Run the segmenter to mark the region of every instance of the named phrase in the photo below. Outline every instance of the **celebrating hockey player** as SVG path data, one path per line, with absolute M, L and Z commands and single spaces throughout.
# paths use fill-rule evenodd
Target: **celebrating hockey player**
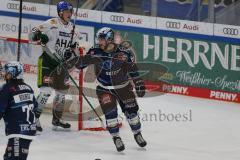
M 54 99 L 53 105 L 53 116 L 52 123 L 55 129 L 59 127 L 64 129 L 68 129 L 72 126 L 70 124 L 63 121 L 62 116 L 65 103 L 65 94 L 62 90 L 66 90 L 70 87 L 66 83 L 68 80 L 68 74 L 62 69 L 58 67 L 60 63 L 65 61 L 72 57 L 74 53 L 73 51 L 76 46 L 76 40 L 77 38 L 76 33 L 73 33 L 73 25 L 70 21 L 73 13 L 73 6 L 69 3 L 65 1 L 62 1 L 57 4 L 57 8 L 58 18 L 53 18 L 48 20 L 38 27 L 33 29 L 33 30 L 29 37 L 33 41 L 40 41 L 43 47 L 43 52 L 38 61 L 38 87 L 40 88 L 40 92 L 37 98 L 37 101 L 39 105 L 39 109 L 36 113 L 37 121 L 37 130 L 42 132 L 42 128 L 40 124 L 39 118 L 42 112 L 42 110 L 46 104 L 52 92 L 52 89 L 54 89 L 56 95 Z M 60 76 L 52 76 L 53 72 L 58 70 Z M 53 87 L 50 83 L 55 85 Z
M 6 82 L 0 90 L 0 121 L 3 117 L 6 129 L 5 130 L 6 134 L 9 139 L 4 156 L 3 160 L 26 160 L 28 155 L 29 149 L 30 144 L 35 137 L 36 131 L 36 127 L 34 111 L 37 109 L 37 104 L 32 88 L 23 81 L 23 67 L 21 63 L 12 61 L 13 62 L 8 62 L 4 65 L 3 70 L 3 75 L 6 81 Z
M 145 147 L 147 143 L 143 138 L 141 134 L 141 124 L 140 119 L 138 113 L 139 107 L 136 101 L 135 95 L 132 89 L 131 80 L 135 84 L 136 93 L 139 97 L 143 97 L 145 93 L 145 88 L 143 80 L 139 76 L 136 64 L 132 61 L 132 57 L 131 53 L 125 51 L 120 49 L 114 42 L 114 31 L 110 28 L 104 27 L 98 31 L 96 36 L 98 43 L 97 47 L 90 49 L 86 55 L 80 58 L 75 58 L 76 62 L 75 68 L 82 69 L 91 64 L 94 64 L 97 78 L 98 85 L 96 91 L 102 110 L 105 115 L 107 128 L 112 136 L 115 145 L 118 151 L 123 151 L 125 147 L 120 137 L 119 132 L 118 114 L 117 107 L 117 100 L 120 105 L 122 110 L 125 115 L 128 121 L 134 135 L 135 140 L 140 147 Z

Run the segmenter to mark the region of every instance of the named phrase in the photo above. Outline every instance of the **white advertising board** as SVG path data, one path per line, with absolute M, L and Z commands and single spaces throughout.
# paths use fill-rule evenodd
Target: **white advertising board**
M 127 14 L 118 13 L 110 12 L 102 12 L 102 23 L 114 24 L 126 26 L 132 26 L 137 27 L 148 28 L 155 29 L 156 27 L 156 17 L 151 17 L 135 15 Z
M 200 22 L 190 21 L 174 19 L 162 18 L 157 18 L 157 29 L 165 30 L 170 31 L 182 32 L 189 33 L 201 34 L 208 35 L 213 35 L 213 24 L 209 23 Z

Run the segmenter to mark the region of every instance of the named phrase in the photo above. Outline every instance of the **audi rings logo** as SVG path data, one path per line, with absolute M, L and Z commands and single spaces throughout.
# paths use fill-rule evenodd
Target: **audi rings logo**
M 111 15 L 110 20 L 114 22 L 118 22 L 123 23 L 124 21 L 124 17 L 123 16 Z
M 167 21 L 166 23 L 166 27 L 169 28 L 176 29 L 180 29 L 181 25 L 181 23 L 179 22 Z
M 223 33 L 227 35 L 238 35 L 238 29 L 232 28 L 223 28 Z
M 12 9 L 17 10 L 19 9 L 19 4 L 12 3 L 8 3 L 7 6 L 8 9 Z

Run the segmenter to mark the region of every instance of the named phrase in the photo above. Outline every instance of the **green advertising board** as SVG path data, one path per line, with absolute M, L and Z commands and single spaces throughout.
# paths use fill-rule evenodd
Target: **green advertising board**
M 232 92 L 240 92 L 240 45 L 235 45 L 224 42 L 215 42 L 207 40 L 191 39 L 175 37 L 157 34 L 157 35 L 135 32 L 131 31 L 115 30 L 115 41 L 128 40 L 132 42 L 132 46 L 138 62 L 158 63 L 168 68 L 168 72 L 159 78 L 159 79 L 168 81 L 169 83 L 174 84 L 194 87 L 199 88 L 207 88 L 213 90 L 218 90 Z

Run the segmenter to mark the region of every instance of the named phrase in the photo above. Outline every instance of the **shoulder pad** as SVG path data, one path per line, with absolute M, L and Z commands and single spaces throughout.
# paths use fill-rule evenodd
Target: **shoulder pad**
M 47 19 L 47 23 L 50 25 L 56 25 L 58 23 L 56 18 L 52 18 L 48 20 Z

